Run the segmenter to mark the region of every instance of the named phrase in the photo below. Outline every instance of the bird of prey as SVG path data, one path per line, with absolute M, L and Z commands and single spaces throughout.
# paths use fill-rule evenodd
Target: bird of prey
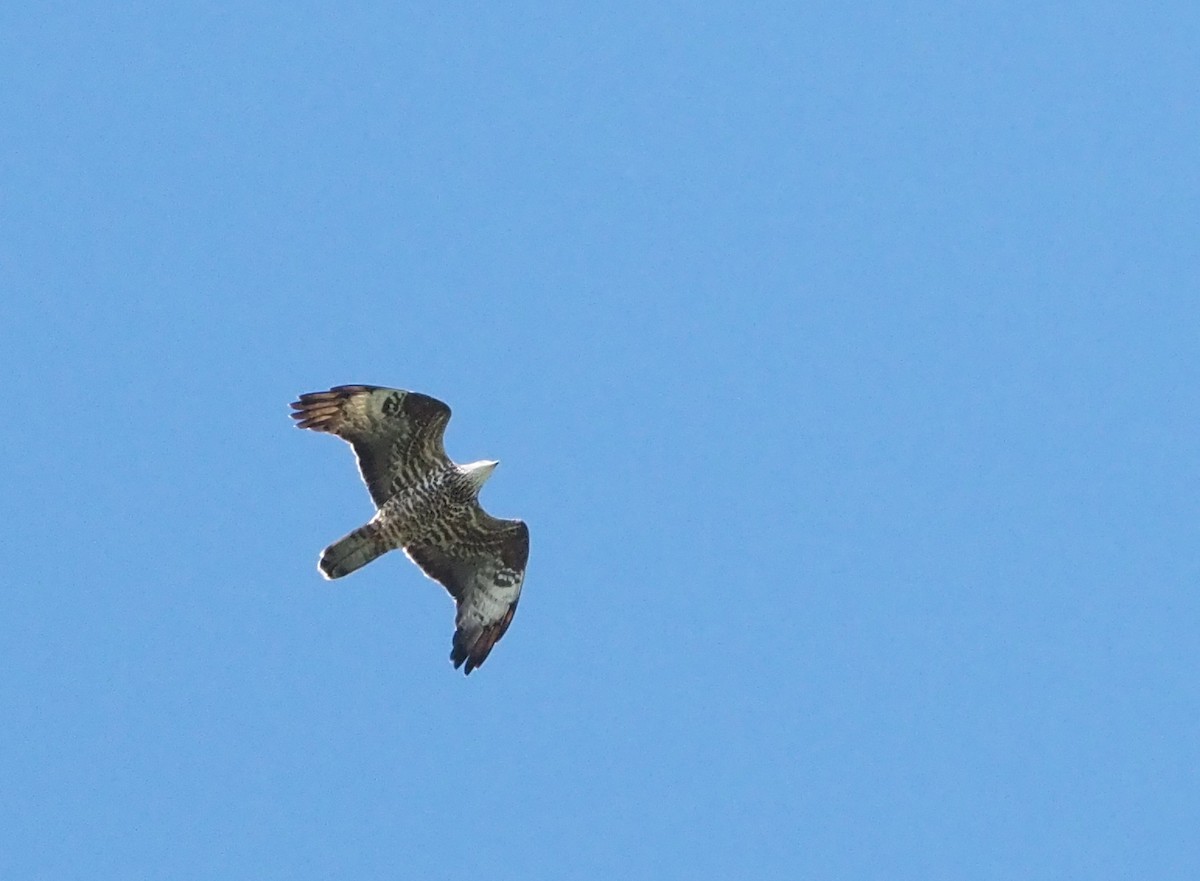
M 529 533 L 523 520 L 492 518 L 478 503 L 478 492 L 498 463 L 486 460 L 460 466 L 448 458 L 443 447 L 443 433 L 452 413 L 447 404 L 421 393 L 366 385 L 347 385 L 304 395 L 290 405 L 299 428 L 331 433 L 352 444 L 360 472 L 377 510 L 369 522 L 327 547 L 319 558 L 319 570 L 328 579 L 342 578 L 388 551 L 399 548 L 431 578 L 441 583 L 457 603 L 456 626 L 450 658 L 456 669 L 465 665 L 466 674 L 481 665 L 510 625 L 518 603 L 528 557 Z

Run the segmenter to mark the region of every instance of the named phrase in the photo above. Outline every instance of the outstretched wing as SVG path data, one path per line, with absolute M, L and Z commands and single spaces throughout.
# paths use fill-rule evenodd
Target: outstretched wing
M 298 427 L 331 433 L 349 442 L 356 453 L 360 473 L 376 506 L 380 506 L 402 486 L 413 483 L 418 476 L 447 462 L 442 436 L 451 414 L 450 407 L 437 399 L 415 392 L 365 385 L 345 385 L 323 392 L 307 393 L 291 404 Z
M 446 525 L 453 534 L 442 542 L 407 546 L 404 551 L 427 575 L 445 586 L 457 603 L 456 628 L 450 657 L 456 669 L 465 664 L 466 675 L 481 665 L 511 624 L 519 599 L 528 557 L 529 533 L 524 521 L 493 518 L 476 505 L 468 519 Z

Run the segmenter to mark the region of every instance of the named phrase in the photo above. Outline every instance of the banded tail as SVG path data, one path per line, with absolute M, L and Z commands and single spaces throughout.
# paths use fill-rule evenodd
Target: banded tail
M 362 567 L 391 549 L 377 530 L 375 524 L 371 522 L 355 530 L 329 546 L 322 552 L 318 566 L 325 579 L 336 579 L 351 573 Z

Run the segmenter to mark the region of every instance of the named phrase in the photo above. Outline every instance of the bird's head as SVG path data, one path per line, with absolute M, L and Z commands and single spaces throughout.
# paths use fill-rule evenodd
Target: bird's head
M 484 460 L 461 466 L 461 471 L 477 492 L 491 475 L 499 462 L 494 460 Z

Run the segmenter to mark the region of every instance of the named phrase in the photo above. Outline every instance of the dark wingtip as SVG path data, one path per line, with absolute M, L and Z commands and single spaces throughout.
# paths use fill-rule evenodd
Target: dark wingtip
M 450 658 L 456 670 L 464 667 L 465 663 L 464 675 L 468 675 L 481 664 L 483 659 L 477 659 L 471 656 L 468 651 L 461 643 L 456 634 L 452 650 L 450 654 Z

